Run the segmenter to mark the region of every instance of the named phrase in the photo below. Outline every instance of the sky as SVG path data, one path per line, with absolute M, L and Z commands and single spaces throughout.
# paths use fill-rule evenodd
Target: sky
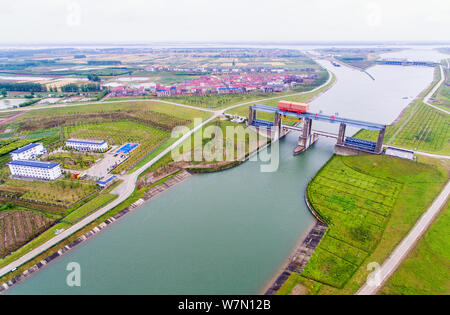
M 203 42 L 275 41 L 279 42 L 362 41 L 450 41 L 450 1 L 446 0 L 276 0 L 101 0 L 3 0 L 0 12 L 0 43 L 43 43 L 138 42 L 163 42 L 180 41 Z

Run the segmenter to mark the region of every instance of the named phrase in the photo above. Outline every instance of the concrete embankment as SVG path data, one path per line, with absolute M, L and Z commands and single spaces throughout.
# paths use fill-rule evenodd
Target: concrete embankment
M 50 263 L 94 236 L 128 213 L 136 209 L 146 202 L 152 199 L 191 176 L 187 171 L 183 171 L 178 174 L 168 179 L 164 182 L 147 190 L 145 196 L 132 204 L 128 207 L 105 221 L 75 240 L 36 264 L 0 286 L 0 293 L 4 292 L 13 286 L 25 280 L 33 274 L 43 268 Z
M 290 276 L 294 272 L 299 274 L 303 271 L 327 229 L 327 225 L 319 221 L 317 221 L 314 225 L 309 231 L 306 236 L 303 240 L 294 250 L 285 266 L 282 269 L 280 273 L 273 282 L 268 289 L 265 290 L 264 295 L 273 295 L 277 292 Z
M 317 221 L 310 229 L 304 238 L 294 249 L 287 262 L 279 274 L 268 288 L 265 289 L 264 294 L 267 295 L 275 295 L 277 292 L 290 276 L 294 272 L 298 274 L 301 274 L 309 261 L 316 248 L 325 234 L 328 226 L 315 211 L 309 202 L 306 190 L 305 191 L 305 202 L 308 208 Z

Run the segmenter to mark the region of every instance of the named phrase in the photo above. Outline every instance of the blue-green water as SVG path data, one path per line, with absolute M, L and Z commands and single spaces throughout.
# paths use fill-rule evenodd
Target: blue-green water
M 297 135 L 292 133 L 280 142 L 281 165 L 276 173 L 260 173 L 259 162 L 247 162 L 240 166 L 220 173 L 194 176 L 136 210 L 90 240 L 10 290 L 10 294 L 249 294 L 258 294 L 276 273 L 298 241 L 314 221 L 304 202 L 304 192 L 308 181 L 332 155 L 334 140 L 321 139 L 303 155 L 293 157 L 292 151 L 296 145 Z M 410 100 L 402 100 L 404 96 L 415 97 L 432 81 L 433 70 L 428 68 L 385 67 L 377 66 L 369 71 L 377 78 L 373 82 L 366 74 L 345 68 L 334 68 L 327 62 L 322 64 L 337 74 L 338 82 L 332 89 L 312 103 L 312 110 L 327 113 L 339 112 L 340 116 L 390 124 Z M 66 286 L 66 267 L 69 262 L 78 262 L 81 266 L 81 287 L 73 288 Z M 330 130 L 336 130 L 337 126 L 325 126 Z

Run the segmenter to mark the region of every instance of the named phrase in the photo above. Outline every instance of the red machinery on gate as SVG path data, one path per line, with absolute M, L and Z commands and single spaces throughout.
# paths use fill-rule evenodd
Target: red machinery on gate
M 278 104 L 278 108 L 283 111 L 294 112 L 300 114 L 306 113 L 309 109 L 309 104 L 303 103 L 294 102 L 286 101 L 280 101 Z

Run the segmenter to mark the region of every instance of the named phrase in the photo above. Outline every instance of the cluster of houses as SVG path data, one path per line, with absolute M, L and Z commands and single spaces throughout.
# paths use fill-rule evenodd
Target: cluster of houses
M 216 94 L 233 94 L 257 92 L 267 93 L 280 92 L 286 91 L 300 84 L 311 84 L 317 78 L 317 74 L 250 74 L 233 74 L 218 76 L 212 75 L 206 76 L 202 76 L 198 79 L 191 80 L 187 80 L 178 85 L 167 86 L 157 83 L 148 84 L 147 87 L 131 88 L 133 87 L 121 86 L 110 89 L 110 97 L 137 96 L 141 96 L 150 95 L 160 97 L 179 95 L 193 95 Z
M 157 66 L 150 66 L 143 69 L 147 72 L 163 72 L 186 73 L 197 73 L 218 75 L 225 74 L 234 74 L 247 73 L 251 74 L 260 73 L 268 74 L 273 73 L 296 73 L 300 72 L 309 73 L 315 73 L 317 69 L 306 67 L 308 68 L 270 68 L 261 66 L 255 67 L 232 67 L 234 68 L 226 67 L 179 67 Z
M 8 164 L 12 177 L 35 179 L 42 180 L 54 180 L 62 176 L 61 166 L 60 163 L 40 161 L 36 160 L 42 155 L 48 153 L 42 143 L 32 143 L 15 150 L 10 153 L 12 160 Z M 106 141 L 77 140 L 71 139 L 66 141 L 66 147 L 70 147 L 80 151 L 103 151 L 109 147 Z

